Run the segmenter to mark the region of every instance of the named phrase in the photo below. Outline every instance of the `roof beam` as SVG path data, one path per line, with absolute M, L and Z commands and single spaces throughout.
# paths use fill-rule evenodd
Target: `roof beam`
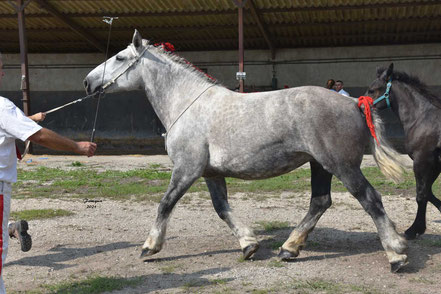
M 372 9 L 398 8 L 407 7 L 439 6 L 441 3 L 436 0 L 430 1 L 412 1 L 401 3 L 362 4 L 354 5 L 329 6 L 313 7 L 309 6 L 284 8 L 275 8 L 259 9 L 260 13 L 278 13 L 301 12 L 324 11 L 347 10 Z M 118 17 L 156 17 L 179 16 L 195 16 L 218 15 L 235 15 L 238 11 L 235 9 L 226 9 L 228 10 L 212 11 L 187 11 L 155 12 L 119 12 Z M 114 12 L 106 11 L 101 11 L 98 13 L 59 13 L 63 18 L 68 17 L 101 17 L 104 15 L 112 15 Z M 28 14 L 26 18 L 34 18 L 47 17 L 51 15 L 40 13 L 35 14 Z M 0 18 L 15 18 L 14 14 L 0 14 Z M 37 2 L 44 1 L 45 0 L 34 0 Z
M 270 49 L 272 59 L 275 59 L 275 48 L 274 44 L 269 36 L 268 31 L 265 25 L 260 16 L 260 14 L 253 1 L 254 0 L 248 0 L 248 5 L 255 20 L 259 28 L 259 29 L 263 36 Z
M 439 36 L 439 31 L 435 30 L 434 31 L 414 32 L 410 32 L 388 33 L 384 32 L 372 33 L 362 34 L 364 35 L 354 34 L 330 35 L 302 36 L 296 38 L 299 40 L 313 40 L 334 39 L 347 39 L 381 37 L 387 36 L 388 37 L 401 37 L 434 36 Z M 224 42 L 237 43 L 237 38 L 222 38 L 220 39 L 187 39 L 183 40 L 179 39 L 170 39 L 169 41 L 172 43 L 181 43 L 185 44 L 200 43 L 209 41 L 216 42 Z M 58 41 L 56 45 L 64 46 L 62 45 L 82 46 L 88 43 L 84 41 Z M 17 45 L 17 41 L 8 40 L 4 40 L 0 37 L 0 41 L 3 46 L 10 46 Z M 47 46 L 49 42 L 39 41 L 32 41 L 32 45 L 43 46 Z M 123 46 L 127 45 L 127 40 L 114 40 L 115 44 Z M 262 38 L 247 38 L 246 41 L 256 42 L 265 40 Z M 290 37 L 276 37 L 275 40 L 277 41 L 290 40 L 294 39 Z
M 293 26 L 297 27 L 318 26 L 356 25 L 359 24 L 386 24 L 407 22 L 418 23 L 422 23 L 430 21 L 435 22 L 441 22 L 440 16 L 434 16 L 425 18 L 415 17 L 411 17 L 391 20 L 387 19 L 358 20 L 352 21 L 342 21 L 334 22 L 330 21 L 324 22 L 285 23 L 275 24 L 270 24 L 265 27 L 269 28 L 288 27 Z M 236 29 L 237 24 L 232 24 L 230 25 L 218 25 L 196 26 L 163 27 L 138 27 L 138 31 L 147 30 L 150 32 L 159 33 L 174 31 L 192 31 L 197 30 L 201 31 L 206 30 L 231 29 Z M 27 33 L 50 32 L 67 32 L 71 29 L 63 28 L 42 28 L 36 29 L 28 28 Z M 119 32 L 132 31 L 134 27 L 123 27 L 113 27 L 111 32 Z M 90 28 L 96 32 L 107 32 L 109 28 L 101 27 L 99 28 Z M 8 33 L 17 32 L 17 29 L 0 29 L 0 33 Z
M 104 53 L 106 52 L 106 47 L 99 42 L 96 38 L 80 26 L 71 20 L 67 16 L 62 14 L 54 7 L 45 0 L 33 0 L 40 5 L 40 7 L 44 9 L 54 17 L 68 26 L 72 30 L 84 38 L 87 42 L 95 47 L 99 50 Z

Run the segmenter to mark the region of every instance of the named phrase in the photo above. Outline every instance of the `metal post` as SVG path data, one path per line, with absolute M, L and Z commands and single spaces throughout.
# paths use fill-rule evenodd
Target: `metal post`
M 238 1 L 241 5 L 238 6 L 238 23 L 239 43 L 239 72 L 242 73 L 244 72 L 244 44 L 243 23 L 243 6 L 242 0 Z M 244 79 L 240 77 L 239 82 L 239 90 L 242 94 L 244 91 Z
M 17 10 L 18 18 L 19 38 L 20 48 L 21 70 L 21 88 L 23 96 L 23 110 L 26 116 L 30 116 L 30 100 L 29 77 L 28 65 L 27 50 L 27 42 L 25 26 L 25 16 L 24 9 L 26 5 L 23 4 L 23 0 L 17 0 Z M 32 153 L 32 143 L 29 149 L 29 153 Z

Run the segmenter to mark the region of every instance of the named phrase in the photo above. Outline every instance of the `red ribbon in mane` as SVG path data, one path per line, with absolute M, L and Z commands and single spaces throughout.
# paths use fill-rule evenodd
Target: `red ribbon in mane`
M 379 146 L 379 142 L 376 135 L 375 131 L 375 127 L 372 120 L 371 111 L 371 106 L 373 106 L 373 100 L 371 97 L 367 96 L 360 96 L 358 99 L 358 106 L 360 109 L 363 104 L 364 106 L 364 113 L 366 117 L 366 119 L 367 125 L 370 130 L 372 137 L 374 137 L 377 142 Z
M 163 42 L 161 43 L 157 43 L 153 45 L 156 46 L 161 46 L 163 49 L 164 50 L 168 52 L 172 52 L 172 54 L 175 50 L 174 46 L 171 43 L 167 42 Z
M 175 52 L 175 48 L 174 47 L 171 43 L 167 42 L 162 42 L 160 43 L 155 43 L 154 46 L 160 46 L 165 51 L 173 53 Z M 183 59 L 185 62 L 186 63 L 202 73 L 210 79 L 214 81 L 216 81 L 216 79 L 210 75 L 194 65 L 190 62 L 185 59 Z

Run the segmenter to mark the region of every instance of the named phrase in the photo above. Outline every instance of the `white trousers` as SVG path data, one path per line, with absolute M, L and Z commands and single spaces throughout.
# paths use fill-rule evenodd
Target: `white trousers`
M 5 182 L 0 181 L 0 215 L 1 213 L 0 220 L 1 224 L 0 229 L 0 256 L 1 260 L 0 267 L 0 294 L 6 294 L 5 286 L 3 279 L 3 268 L 6 259 L 8 248 L 9 235 L 8 230 L 8 221 L 10 212 L 11 196 L 12 187 L 11 183 Z

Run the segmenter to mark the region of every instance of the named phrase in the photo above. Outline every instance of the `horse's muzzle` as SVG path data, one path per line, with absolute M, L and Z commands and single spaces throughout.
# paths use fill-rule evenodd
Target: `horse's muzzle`
M 87 79 L 87 78 L 83 80 L 83 83 L 85 90 L 87 94 L 91 94 L 92 93 L 91 89 L 90 84 Z

